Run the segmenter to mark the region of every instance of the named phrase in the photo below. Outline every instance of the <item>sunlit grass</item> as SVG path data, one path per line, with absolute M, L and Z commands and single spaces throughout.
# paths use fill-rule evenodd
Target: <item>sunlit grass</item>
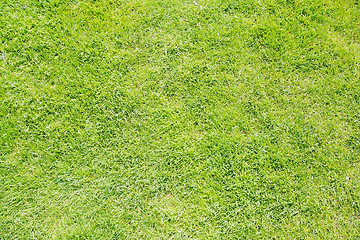
M 257 1 L 253 0 L 141 1 L 104 0 L 100 1 L 34 0 L 4 1 L 0 5 L 0 239 L 269 239 L 360 239 L 360 189 L 359 185 L 360 119 L 360 8 L 357 1 L 305 0 Z

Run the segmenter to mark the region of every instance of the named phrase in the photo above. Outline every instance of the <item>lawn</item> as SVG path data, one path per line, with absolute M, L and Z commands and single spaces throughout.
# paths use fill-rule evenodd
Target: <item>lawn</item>
M 126 0 L 1 0 L 0 5 L 0 239 L 328 239 L 360 239 L 360 2 L 356 0 Z

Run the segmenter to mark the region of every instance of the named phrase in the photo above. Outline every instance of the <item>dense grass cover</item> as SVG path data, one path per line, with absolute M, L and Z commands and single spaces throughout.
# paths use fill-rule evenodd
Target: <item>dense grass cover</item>
M 194 1 L 170 0 L 92 0 L 1 0 L 0 8 L 0 239 L 240 239 L 244 238 L 329 239 L 360 239 L 360 6 L 358 0 L 199 0 Z

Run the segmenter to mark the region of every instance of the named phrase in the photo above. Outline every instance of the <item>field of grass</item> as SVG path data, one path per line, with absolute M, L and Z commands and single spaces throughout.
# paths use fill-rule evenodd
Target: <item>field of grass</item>
M 0 4 L 0 239 L 269 239 L 360 239 L 360 4 L 358 0 L 133 0 L 2 0 Z

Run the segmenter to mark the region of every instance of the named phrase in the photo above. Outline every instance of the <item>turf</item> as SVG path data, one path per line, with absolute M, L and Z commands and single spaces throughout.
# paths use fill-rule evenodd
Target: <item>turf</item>
M 358 0 L 134 0 L 130 1 L 116 0 L 2 0 L 0 7 L 0 239 L 322 239 L 360 239 L 360 6 Z

